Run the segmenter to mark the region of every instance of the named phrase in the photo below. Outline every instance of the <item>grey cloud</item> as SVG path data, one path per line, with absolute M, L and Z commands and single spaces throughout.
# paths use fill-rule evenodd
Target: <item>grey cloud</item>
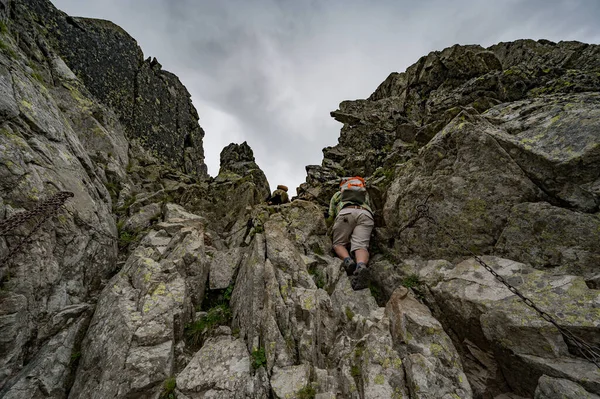
M 321 148 L 337 143 L 340 128 L 328 115 L 343 99 L 366 98 L 390 72 L 403 70 L 423 55 L 457 43 L 490 45 L 497 42 L 526 38 L 594 42 L 600 39 L 600 4 L 595 0 L 511 0 L 497 1 L 463 0 L 396 1 L 344 0 L 229 0 L 225 1 L 199 0 L 104 0 L 101 4 L 76 0 L 56 0 L 56 5 L 70 14 L 110 19 L 124 28 L 138 40 L 146 55 L 156 56 L 166 69 L 177 74 L 192 94 L 206 132 L 205 147 L 210 173 L 217 174 L 220 149 L 229 140 L 247 140 L 273 186 L 280 182 L 294 188 L 305 179 L 304 165 L 321 161 Z

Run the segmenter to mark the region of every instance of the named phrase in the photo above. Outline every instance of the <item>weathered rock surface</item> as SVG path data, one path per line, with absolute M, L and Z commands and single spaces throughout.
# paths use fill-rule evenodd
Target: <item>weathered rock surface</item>
M 543 197 L 543 192 L 530 180 L 490 134 L 485 133 L 496 128 L 478 116 L 472 116 L 463 112 L 449 124 L 424 147 L 417 156 L 399 167 L 398 175 L 389 188 L 383 214 L 388 227 L 396 231 L 405 227 L 415 213 L 415 206 L 429 197 L 429 214 L 470 250 L 489 252 L 496 242 L 512 206 L 522 202 L 531 202 Z M 457 254 L 466 254 L 464 250 L 454 244 L 442 228 L 422 220 L 416 228 L 405 230 L 400 236 L 395 236 L 397 249 L 401 253 L 409 255 L 418 254 L 426 259 L 451 258 Z
M 160 158 L 189 174 L 205 178 L 207 174 L 202 143 L 204 132 L 198 124 L 198 114 L 191 102 L 190 94 L 176 76 L 163 70 L 155 58 L 144 60 L 142 51 L 135 40 L 121 28 L 108 21 L 85 18 L 73 18 L 59 11 L 47 0 L 24 1 L 14 1 L 18 18 L 29 17 L 43 22 L 43 28 L 39 31 L 53 46 L 57 53 L 76 75 L 80 76 L 89 91 L 104 104 L 115 110 L 129 138 L 136 139 Z
M 231 285 L 233 281 L 233 277 L 242 259 L 243 253 L 241 247 L 237 247 L 226 251 L 218 251 L 212 255 L 209 276 L 209 289 L 224 289 Z
M 191 319 L 193 296 L 203 298 L 196 291 L 207 283 L 208 269 L 204 254 L 202 225 L 196 219 L 190 219 L 191 223 L 181 224 L 179 230 L 168 235 L 164 229 L 162 236 L 171 236 L 165 249 L 161 250 L 165 241 L 150 236 L 138 246 L 123 268 L 107 285 L 100 296 L 94 316 L 82 345 L 82 357 L 70 396 L 97 398 L 113 397 L 148 396 L 160 391 L 162 382 L 173 375 L 178 366 L 175 357 L 177 344 L 182 340 L 184 327 Z
M 599 249 L 600 164 L 598 126 L 600 47 L 573 42 L 521 41 L 490 46 L 456 46 L 425 56 L 403 73 L 392 73 L 367 100 L 345 101 L 331 115 L 343 124 L 338 146 L 326 148 L 322 165 L 307 167 L 307 182 L 298 190 L 300 199 L 274 208 L 264 204 L 271 190 L 247 143 L 231 144 L 222 151 L 219 175 L 207 179 L 202 148 L 203 133 L 186 89 L 155 60 L 145 60 L 134 39 L 109 21 L 67 17 L 45 0 L 0 2 L 0 92 L 0 221 L 63 189 L 74 193 L 64 212 L 51 217 L 27 245 L 0 268 L 0 398 L 268 398 L 377 398 L 508 399 L 569 397 L 596 398 L 600 392 L 599 371 L 552 325 L 543 320 L 471 258 L 474 252 L 484 258 L 497 272 L 555 318 L 558 324 L 593 345 L 600 345 Z M 373 238 L 370 288 L 354 292 L 339 260 L 333 257 L 323 212 L 342 175 L 366 175 L 378 225 Z M 35 223 L 30 221 L 0 237 L 0 260 L 26 236 Z M 439 227 L 422 219 L 413 223 L 415 205 L 425 200 Z
M 596 92 L 600 90 L 598 58 L 600 47 L 576 42 L 559 42 L 522 40 L 514 42 L 497 44 L 487 49 L 477 46 L 454 46 L 425 56 L 402 73 L 392 73 L 367 100 L 344 101 L 331 115 L 343 124 L 338 145 L 324 149 L 324 159 L 320 166 L 312 165 L 307 167 L 307 182 L 298 189 L 299 197 L 326 202 L 340 177 L 356 174 L 383 178 L 388 184 L 395 172 L 395 166 L 415 156 L 418 148 L 426 144 L 463 110 L 468 109 L 476 113 L 482 113 L 495 106 L 529 98 L 534 105 L 545 102 L 544 95 L 560 93 L 556 98 L 567 98 L 569 93 Z M 586 120 L 580 126 L 585 128 Z M 585 206 L 591 206 L 589 199 Z
M 545 375 L 540 378 L 538 386 L 535 393 L 535 399 L 551 399 L 556 398 L 573 399 L 577 398 L 584 399 L 595 399 L 600 398 L 600 396 L 589 393 L 579 385 L 569 380 L 552 378 Z
M 367 178 L 368 189 L 375 203 L 376 228 L 371 262 L 374 292 L 380 303 L 390 302 L 398 285 L 411 285 L 431 309 L 457 347 L 475 397 L 532 397 L 542 374 L 568 379 L 595 393 L 594 366 L 578 357 L 555 329 L 551 335 L 545 322 L 507 305 L 516 298 L 503 286 L 497 287 L 508 294 L 482 299 L 495 283 L 477 271 L 476 278 L 466 271 L 478 265 L 471 262 L 450 277 L 432 271 L 460 269 L 455 265 L 475 254 L 496 254 L 523 264 L 518 268 L 528 274 L 521 280 L 506 268 L 509 260 L 494 263 L 518 285 L 578 336 L 597 346 L 599 326 L 595 324 L 597 293 L 587 287 L 598 288 L 598 212 L 600 201 L 597 188 L 600 175 L 598 125 L 600 47 L 581 43 L 522 40 L 483 48 L 479 46 L 456 46 L 425 56 L 403 73 L 392 73 L 367 100 L 344 101 L 330 115 L 343 124 L 338 145 L 325 149 L 321 166 L 307 166 L 307 181 L 298 188 L 299 197 L 316 202 L 325 207 L 343 175 L 361 174 Z M 438 225 L 421 218 L 415 223 L 416 207 L 427 199 L 428 213 Z M 422 286 L 424 275 L 437 277 Z M 546 285 L 555 295 L 545 294 Z
M 243 341 L 239 339 L 234 339 L 230 336 L 220 336 L 207 341 L 177 378 L 178 389 L 189 398 L 220 398 L 225 399 L 229 398 L 236 399 L 268 397 L 268 385 L 263 372 L 253 375 L 250 362 L 250 356 Z
M 597 153 L 599 146 L 593 119 L 584 118 L 583 124 L 563 108 L 569 99 L 577 102 L 577 110 L 585 116 L 588 108 L 591 113 L 600 98 L 594 94 L 577 94 L 567 98 L 545 97 L 511 104 L 516 114 L 513 127 L 498 122 L 498 115 L 504 106 L 494 107 L 481 117 L 462 112 L 428 143 L 424 146 L 416 157 L 398 167 L 396 172 L 399 176 L 389 188 L 383 214 L 388 227 L 396 231 L 405 227 L 415 213 L 415 206 L 429 196 L 430 214 L 462 244 L 472 251 L 490 253 L 498 241 L 513 208 L 523 209 L 520 203 L 546 201 L 563 207 L 570 202 L 572 208 L 592 213 L 597 207 L 598 195 L 588 188 L 594 185 L 600 165 Z M 407 255 L 418 254 L 426 258 L 451 258 L 456 254 L 467 255 L 466 251 L 452 242 L 442 228 L 421 222 L 418 229 L 408 229 L 396 240 L 397 250 Z M 581 252 L 584 258 L 569 266 L 568 248 L 561 249 L 551 241 L 545 241 L 546 252 L 564 253 L 565 259 L 546 262 L 535 259 L 536 266 L 570 267 L 589 277 L 594 274 L 593 268 L 586 266 L 598 253 L 585 244 L 579 249 L 578 241 L 596 241 L 597 229 L 581 228 L 589 234 L 575 234 L 566 240 L 578 240 L 569 250 Z M 550 146 L 546 140 L 565 143 L 564 152 L 559 145 L 555 147 L 556 154 L 567 153 L 566 147 L 574 148 L 572 161 L 559 154 L 554 162 L 548 153 Z M 510 247 L 499 244 L 519 261 L 533 261 L 532 256 L 521 258 L 516 252 L 522 243 L 512 246 L 517 237 L 507 233 Z M 513 128 L 522 133 L 524 155 L 520 156 L 518 148 L 509 146 L 514 134 Z M 553 115 L 564 115 L 565 130 L 548 127 Z M 560 210 L 570 225 L 587 216 Z M 536 220 L 538 228 L 552 218 L 547 215 Z M 590 214 L 586 225 L 595 226 L 598 217 Z M 528 129 L 536 120 L 543 127 Z M 527 154 L 538 158 L 533 161 L 525 161 Z M 529 138 L 529 129 L 540 141 Z M 432 238 L 436 246 L 429 245 Z M 531 102 L 537 104 L 529 108 Z M 552 183 L 553 179 L 562 183 Z M 516 227 L 509 228 L 513 233 Z
M 506 226 L 502 232 L 495 247 L 495 251 L 510 259 L 518 259 L 542 270 L 551 270 L 556 274 L 570 274 L 581 275 L 588 281 L 593 281 L 600 272 L 597 267 L 600 261 L 600 248 L 597 244 L 600 240 L 600 219 L 598 215 L 582 213 L 554 206 L 547 203 L 524 203 L 516 206 L 512 209 Z M 600 288 L 596 282 L 593 288 Z
M 189 209 L 204 216 L 212 221 L 216 229 L 225 232 L 229 232 L 229 241 L 235 241 L 234 246 L 239 245 L 246 236 L 252 226 L 248 225 L 251 215 L 251 207 L 256 204 L 264 203 L 270 194 L 270 188 L 265 175 L 255 162 L 252 149 L 245 142 L 239 145 L 232 143 L 221 152 L 219 174 L 208 182 L 197 184 L 187 188 L 179 201 Z
M 158 219 L 162 214 L 161 209 L 161 205 L 157 203 L 153 203 L 143 207 L 126 221 L 123 227 L 124 230 L 134 231 L 138 231 L 150 227 L 151 221 Z
M 115 222 L 112 213 L 105 169 L 109 167 L 124 174 L 128 159 L 128 144 L 116 116 L 107 108 L 95 101 L 82 83 L 73 79 L 66 66 L 55 60 L 59 57 L 44 38 L 36 36 L 31 16 L 18 14 L 20 19 L 6 19 L 0 37 L 4 47 L 0 54 L 1 97 L 0 126 L 0 217 L 7 218 L 22 210 L 31 209 L 40 201 L 61 190 L 73 192 L 75 197 L 68 200 L 65 211 L 52 215 L 34 236 L 31 242 L 5 262 L 5 257 L 33 228 L 36 222 L 30 221 L 0 237 L 0 337 L 0 396 L 26 398 L 43 396 L 66 397 L 72 379 L 79 346 L 90 319 L 94 298 L 115 270 L 117 254 Z M 12 6 L 19 8 L 23 3 L 13 2 Z
M 520 166 L 530 179 L 549 195 L 551 201 L 561 206 L 589 213 L 597 212 L 600 204 L 600 184 L 598 173 L 600 166 L 600 145 L 597 132 L 600 127 L 598 104 L 600 100 L 600 93 L 580 93 L 567 95 L 544 95 L 531 99 L 501 105 L 488 110 L 484 115 L 502 130 L 491 133 L 516 163 Z
M 314 386 L 315 393 L 340 397 L 382 398 L 407 397 L 409 390 L 416 397 L 427 398 L 442 397 L 457 394 L 471 398 L 469 385 L 462 371 L 459 355 L 439 325 L 433 336 L 445 336 L 444 354 L 419 336 L 400 342 L 394 341 L 405 313 L 416 312 L 413 320 L 425 330 L 436 322 L 423 305 L 418 311 L 404 309 L 416 299 L 398 299 L 398 304 L 387 311 L 377 305 L 369 290 L 353 291 L 345 273 L 340 273 L 341 262 L 325 256 L 314 256 L 319 259 L 310 271 L 302 255 L 312 253 L 302 245 L 302 232 L 310 236 L 315 222 L 322 223 L 322 215 L 315 213 L 313 222 L 306 222 L 307 215 L 296 214 L 293 209 L 307 205 L 301 201 L 280 207 L 280 213 L 272 214 L 264 224 L 264 233 L 257 234 L 252 252 L 241 267 L 236 282 L 232 298 L 233 326 L 246 341 L 248 349 L 254 351 L 264 346 L 267 372 L 271 373 L 271 386 L 276 397 L 295 397 L 294 392 Z M 433 374 L 437 368 L 445 368 L 447 376 L 438 381 L 424 382 L 421 359 L 427 359 L 423 366 Z M 300 226 L 291 215 L 296 215 L 305 222 Z M 389 321 L 392 316 L 398 320 L 392 328 Z M 284 226 L 295 226 L 299 230 L 285 229 Z M 400 349 L 412 345 L 421 349 Z M 448 362 L 443 356 L 450 356 L 453 362 Z M 416 319 L 430 317 L 428 322 Z M 305 371 L 314 367 L 315 372 Z M 404 373 L 410 373 L 411 380 Z
M 528 307 L 473 259 L 469 259 L 455 266 L 439 263 L 418 271 L 425 284 L 426 301 L 434 310 L 434 315 L 440 319 L 445 327 L 474 359 L 486 360 L 465 365 L 467 374 L 487 375 L 490 380 L 505 378 L 509 387 L 518 394 L 528 397 L 533 396 L 539 377 L 544 374 L 558 378 L 569 378 L 596 394 L 600 387 L 600 381 L 596 366 L 584 360 L 571 350 L 559 331 Z M 484 257 L 484 261 L 509 282 L 544 310 L 553 316 L 561 327 L 568 328 L 572 333 L 594 345 L 600 343 L 600 329 L 598 307 L 600 292 L 588 288 L 581 277 L 564 275 L 553 276 L 513 261 L 492 257 Z M 505 381 L 486 381 L 479 389 L 489 386 L 502 386 Z
M 72 378 L 72 366 L 79 360 L 76 349 L 79 345 L 80 337 L 85 333 L 89 320 L 89 305 L 76 305 L 69 308 L 65 308 L 53 317 L 51 330 L 44 332 L 42 336 L 47 340 L 36 355 L 38 355 L 24 367 L 15 378 L 8 382 L 0 392 L 3 398 L 9 398 L 64 397 L 66 392 L 65 382 Z M 8 333 L 5 338 L 11 338 L 14 331 L 2 330 Z M 22 348 L 17 347 L 7 354 L 13 354 Z M 24 330 L 19 333 L 27 332 L 27 325 Z M 3 301 L 3 307 L 7 304 Z M 22 303 L 23 308 L 27 305 Z M 13 342 L 5 342 L 9 344 Z
M 471 397 L 471 390 L 466 376 L 458 365 L 460 359 L 449 336 L 445 333 L 441 325 L 431 314 L 428 308 L 413 297 L 408 295 L 408 289 L 401 287 L 394 292 L 385 309 L 391 321 L 391 332 L 396 345 L 402 347 L 401 352 L 407 360 L 405 367 L 411 397 L 420 398 L 449 398 L 457 396 L 461 398 Z
M 290 366 L 282 369 L 276 368 L 273 371 L 273 375 L 271 379 L 271 385 L 276 399 L 281 399 L 297 397 L 299 392 L 307 386 L 309 382 L 309 374 L 310 370 L 307 364 L 295 366 Z

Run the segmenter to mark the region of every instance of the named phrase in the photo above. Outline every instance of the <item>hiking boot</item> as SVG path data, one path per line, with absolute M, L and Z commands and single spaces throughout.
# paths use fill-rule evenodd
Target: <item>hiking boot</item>
M 343 262 L 344 268 L 347 274 L 347 276 L 349 276 L 353 275 L 355 271 L 357 266 L 355 262 L 351 257 L 346 257 Z
M 368 287 L 369 278 L 369 274 L 367 266 L 363 263 L 359 263 L 351 279 L 351 285 L 354 290 L 361 290 Z

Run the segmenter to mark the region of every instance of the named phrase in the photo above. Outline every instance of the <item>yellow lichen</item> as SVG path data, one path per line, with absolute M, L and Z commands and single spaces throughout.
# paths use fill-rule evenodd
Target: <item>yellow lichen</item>
M 307 310 L 312 310 L 314 307 L 314 300 L 312 296 L 308 296 L 310 297 L 305 298 L 303 302 L 304 308 Z
M 381 364 L 382 368 L 386 369 L 390 367 L 391 363 L 391 359 L 389 358 L 385 358 Z
M 396 358 L 395 360 L 394 358 L 393 364 L 396 369 L 400 369 L 402 367 L 402 363 L 403 364 L 401 359 L 400 358 Z
M 166 291 L 166 286 L 164 283 L 160 283 L 156 288 L 152 294 L 153 297 L 160 296 L 164 295 Z
M 444 352 L 442 346 L 438 344 L 432 343 L 430 346 L 430 350 L 432 354 L 433 355 L 437 357 L 438 357 Z
M 22 105 L 26 108 L 30 110 L 34 109 L 33 108 L 33 107 L 32 103 L 29 102 L 25 100 L 21 100 L 21 105 Z

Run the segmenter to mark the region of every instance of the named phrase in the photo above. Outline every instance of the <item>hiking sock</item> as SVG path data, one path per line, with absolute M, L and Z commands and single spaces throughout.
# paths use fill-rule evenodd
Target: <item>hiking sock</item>
M 351 276 L 355 271 L 357 265 L 356 264 L 354 260 L 350 257 L 346 257 L 343 262 L 344 266 L 344 270 L 345 269 L 348 276 Z

